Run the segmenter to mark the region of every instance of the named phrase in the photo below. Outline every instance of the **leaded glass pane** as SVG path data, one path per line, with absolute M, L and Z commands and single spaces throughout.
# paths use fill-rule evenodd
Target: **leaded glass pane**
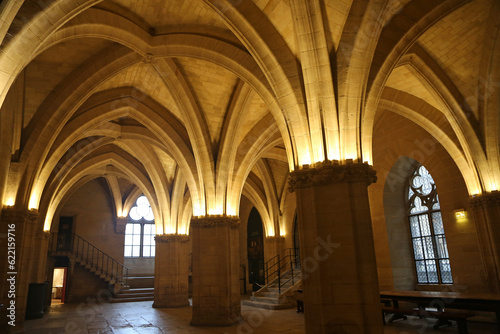
M 426 259 L 431 259 L 435 258 L 433 246 L 432 237 L 425 237 L 421 239 L 423 239 L 424 255 Z
M 434 181 L 431 176 L 430 174 L 424 166 L 420 166 L 417 173 L 413 178 L 413 187 L 419 194 L 424 195 L 428 195 L 432 192 Z
M 137 209 L 138 208 L 134 206 L 131 210 L 130 209 L 129 215 L 133 220 L 137 221 L 141 219 L 142 218 L 140 214 L 138 213 Z
M 417 277 L 418 283 L 428 283 L 426 268 L 424 261 L 416 261 L 416 265 Z
M 155 255 L 155 248 L 156 248 L 154 244 L 151 248 L 151 257 L 154 257 Z
M 416 260 L 423 260 L 424 258 L 423 254 L 423 250 L 421 238 L 417 238 L 413 240 L 414 254 Z
M 423 205 L 421 200 L 420 197 L 416 196 L 413 202 L 412 208 L 410 212 L 413 213 L 418 213 L 428 211 L 428 210 L 427 206 Z
M 429 283 L 439 283 L 438 275 L 437 270 L 436 261 L 432 260 L 428 260 L 424 262 L 426 263 L 426 265 Z
M 144 227 L 144 234 L 147 235 L 151 234 L 153 233 L 153 229 L 154 225 L 152 224 L 145 224 Z
M 149 246 L 144 246 L 143 251 L 143 257 L 150 257 L 150 251 L 151 247 Z
M 444 231 L 442 219 L 441 212 L 433 212 L 432 215 L 432 222 L 434 230 L 434 234 L 444 234 Z
M 408 200 L 410 200 L 414 193 L 412 189 L 411 188 L 410 186 L 408 193 Z
M 140 246 L 132 246 L 132 256 L 137 257 L 141 256 L 140 255 Z
M 419 166 L 409 181 L 408 197 L 409 203 L 409 218 L 416 268 L 418 283 L 441 283 L 448 284 L 453 283 L 451 268 L 447 247 L 442 216 L 440 210 L 439 198 L 437 194 L 434 180 L 428 171 L 424 166 Z M 429 206 L 434 212 L 430 212 Z
M 125 238 L 125 245 L 132 245 L 132 235 L 127 235 L 126 233 Z
M 436 193 L 436 200 L 435 198 L 436 202 L 433 204 L 432 208 L 433 210 L 437 210 L 440 209 L 440 205 L 438 196 Z
M 441 278 L 443 283 L 449 283 L 449 284 L 453 283 L 453 282 L 450 263 L 449 259 L 445 259 L 439 261 L 441 273 Z
M 133 256 L 132 255 L 132 247 L 130 246 L 125 246 L 124 256 L 127 257 Z
M 410 219 L 410 224 L 412 237 L 420 237 L 420 226 L 418 220 L 418 216 L 411 216 Z
M 442 259 L 444 258 L 448 258 L 449 257 L 446 240 L 444 235 L 440 235 L 435 237 L 436 239 L 436 246 L 438 253 L 438 257 Z
M 427 214 L 418 215 L 421 228 L 421 232 L 422 236 L 427 236 L 431 235 L 431 231 L 429 223 L 429 219 Z
M 133 234 L 136 235 L 140 235 L 141 233 L 141 224 L 133 224 Z

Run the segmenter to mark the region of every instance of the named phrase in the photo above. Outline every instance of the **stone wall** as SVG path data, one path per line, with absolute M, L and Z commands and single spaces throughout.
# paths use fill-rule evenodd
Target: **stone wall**
M 428 133 L 414 123 L 394 113 L 386 112 L 377 119 L 373 136 L 374 168 L 377 172 L 378 181 L 369 187 L 370 202 L 375 243 L 380 287 L 382 290 L 395 288 L 402 289 L 412 289 L 439 290 L 450 289 L 465 292 L 485 292 L 484 268 L 481 259 L 475 223 L 471 213 L 467 222 L 458 223 L 454 217 L 454 210 L 463 208 L 470 212 L 468 191 L 459 170 L 445 149 Z M 436 184 L 440 203 L 454 281 L 454 286 L 418 286 L 416 282 L 408 224 L 404 204 L 405 182 L 414 161 L 421 163 L 429 170 Z

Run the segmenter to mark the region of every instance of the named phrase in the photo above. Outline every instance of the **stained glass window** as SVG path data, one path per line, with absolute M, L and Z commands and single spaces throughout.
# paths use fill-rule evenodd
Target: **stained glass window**
M 409 217 L 410 229 L 414 254 L 417 279 L 419 284 L 452 284 L 453 280 L 444 229 L 436 187 L 434 180 L 428 171 L 424 166 L 420 165 L 416 169 L 409 180 L 409 187 L 407 196 L 409 205 Z
M 154 217 L 153 212 L 147 198 L 142 194 L 137 200 L 135 206 L 129 211 L 129 221 L 126 226 L 125 235 L 124 257 L 155 257 L 155 243 L 154 239 L 156 232 L 155 233 Z

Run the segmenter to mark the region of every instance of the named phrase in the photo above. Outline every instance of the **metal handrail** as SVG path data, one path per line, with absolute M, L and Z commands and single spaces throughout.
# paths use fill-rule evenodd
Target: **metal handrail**
M 129 269 L 130 269 L 94 245 L 75 233 L 64 235 L 60 235 L 57 233 L 52 233 L 51 238 L 50 249 L 53 254 L 60 252 L 69 252 L 81 261 L 96 269 L 97 272 L 111 278 L 124 285 L 127 284 Z M 126 273 L 124 276 L 124 270 Z
M 275 281 L 277 280 L 279 292 L 280 293 L 283 286 L 284 286 L 292 280 L 292 284 L 295 284 L 295 277 L 299 275 L 300 271 L 300 255 L 297 255 L 297 248 L 287 248 L 277 255 L 273 257 L 265 263 L 265 280 L 267 285 L 269 285 L 271 281 Z M 291 272 L 292 276 L 291 278 L 283 282 L 282 281 L 282 272 L 284 273 Z M 298 273 L 294 275 L 294 270 L 298 271 Z M 288 266 L 290 268 L 288 271 Z

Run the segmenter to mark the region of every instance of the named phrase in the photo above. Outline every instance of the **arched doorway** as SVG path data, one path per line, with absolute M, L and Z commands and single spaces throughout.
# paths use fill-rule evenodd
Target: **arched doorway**
M 248 258 L 249 278 L 249 282 L 253 287 L 253 291 L 259 290 L 259 285 L 264 285 L 265 281 L 264 272 L 264 260 L 263 237 L 263 229 L 261 217 L 256 209 L 252 208 L 249 216 L 247 228 L 247 246 Z

